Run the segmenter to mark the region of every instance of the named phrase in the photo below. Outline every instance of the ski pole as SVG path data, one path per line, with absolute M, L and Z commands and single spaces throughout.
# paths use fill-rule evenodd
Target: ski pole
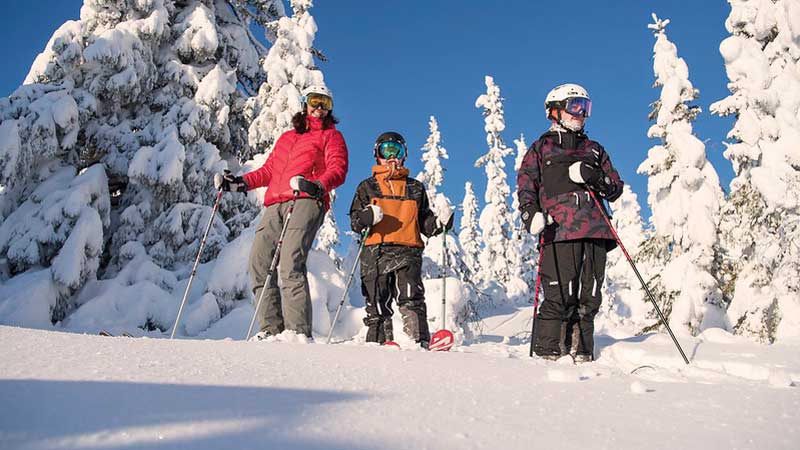
M 535 322 L 537 315 L 539 293 L 541 282 L 541 267 L 543 259 L 543 253 L 544 237 L 541 233 L 539 243 L 539 256 L 537 268 L 537 274 L 535 286 L 534 303 L 533 310 L 530 347 L 529 356 L 533 358 L 534 350 L 534 342 Z
M 372 226 L 368 226 L 361 235 L 361 241 L 359 245 L 359 248 L 354 261 L 353 266 L 348 276 L 345 287 L 334 318 L 327 337 L 326 344 L 330 343 L 333 331 L 344 303 L 349 287 L 353 280 L 356 268 L 359 262 L 360 255 L 364 247 L 366 239 L 370 232 Z
M 300 192 L 295 189 L 293 198 L 290 203 L 276 247 L 274 253 L 266 278 L 258 299 L 254 313 L 249 326 L 245 340 L 249 340 L 260 306 L 263 300 L 264 294 L 270 284 L 277 267 L 281 249 L 288 225 L 294 209 L 295 203 Z
M 174 338 L 177 328 L 195 276 L 196 274 L 203 248 L 204 248 L 211 227 L 222 196 L 222 190 L 221 187 L 218 191 L 215 202 L 213 206 L 211 216 L 204 233 L 192 270 L 178 313 L 171 334 L 170 339 Z
M 599 209 L 603 217 L 614 237 L 617 243 L 627 259 L 647 294 L 656 311 L 659 318 L 664 325 L 686 364 L 688 365 L 689 361 L 679 343 L 673 333 L 668 323 L 662 313 L 654 297 L 639 272 L 610 221 L 603 206 L 597 198 L 594 192 L 590 190 L 588 190 L 594 202 Z
M 448 263 L 447 252 L 447 243 L 446 239 L 447 235 L 447 230 L 444 230 L 442 234 L 443 243 L 442 248 L 443 267 L 442 284 L 442 324 L 441 329 L 446 329 L 446 320 L 445 316 L 446 312 L 446 283 Z

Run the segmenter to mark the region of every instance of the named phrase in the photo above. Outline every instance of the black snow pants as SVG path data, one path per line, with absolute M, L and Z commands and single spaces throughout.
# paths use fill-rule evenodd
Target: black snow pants
M 383 343 L 394 339 L 392 322 L 393 302 L 397 304 L 403 319 L 405 333 L 417 342 L 427 343 L 430 339 L 423 285 L 420 266 L 416 264 L 410 264 L 384 274 L 371 273 L 368 277 L 362 279 L 362 292 L 366 300 L 366 316 L 363 321 L 368 328 L 366 341 Z
M 544 293 L 544 300 L 540 306 L 535 328 L 534 345 L 534 352 L 539 356 L 571 354 L 587 356 L 593 359 L 594 345 L 594 319 L 599 310 L 602 299 L 601 291 L 605 272 L 607 242 L 603 239 L 581 239 L 571 241 L 557 242 L 545 245 L 542 251 L 541 281 Z

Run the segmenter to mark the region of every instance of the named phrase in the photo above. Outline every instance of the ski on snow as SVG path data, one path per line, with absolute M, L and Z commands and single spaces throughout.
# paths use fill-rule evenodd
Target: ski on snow
M 101 336 L 112 337 L 126 337 L 133 338 L 134 336 L 128 332 L 124 332 L 122 333 L 118 336 L 116 336 L 108 331 L 104 330 L 102 330 L 97 333 Z

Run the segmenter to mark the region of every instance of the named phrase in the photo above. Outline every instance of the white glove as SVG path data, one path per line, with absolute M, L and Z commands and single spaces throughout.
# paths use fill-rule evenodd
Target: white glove
M 300 181 L 305 179 L 303 176 L 299 175 L 292 177 L 289 182 L 291 188 L 295 191 L 299 191 L 300 189 L 299 184 L 300 186 Z
M 583 163 L 579 161 L 579 162 L 572 163 L 569 167 L 569 177 L 572 182 L 579 184 L 583 184 L 586 182 L 581 174 L 581 167 Z
M 453 210 L 448 206 L 444 206 L 446 207 L 441 208 L 439 212 L 441 213 L 441 216 L 437 218 L 438 221 L 440 226 L 445 226 L 450 220 L 453 215 Z
M 372 224 L 373 226 L 379 223 L 383 218 L 383 214 L 382 209 L 377 205 L 371 204 L 366 207 L 371 210 L 372 218 Z
M 544 215 L 540 212 L 536 212 L 533 217 L 531 221 L 530 228 L 530 233 L 536 235 L 542 232 L 545 226 L 545 220 Z

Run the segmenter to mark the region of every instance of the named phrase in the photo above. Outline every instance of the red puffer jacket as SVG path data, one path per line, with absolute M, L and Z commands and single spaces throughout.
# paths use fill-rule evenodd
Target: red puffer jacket
M 344 183 L 348 167 L 348 157 L 346 144 L 341 133 L 333 127 L 322 130 L 322 120 L 309 116 L 310 131 L 299 135 L 294 129 L 284 132 L 276 143 L 271 153 L 261 168 L 243 175 L 249 189 L 267 186 L 264 202 L 265 207 L 290 200 L 294 197 L 288 180 L 300 174 L 310 181 L 320 181 L 325 191 L 323 201 L 326 211 L 330 206 L 330 197 L 328 192 Z M 301 192 L 299 197 L 309 197 Z

